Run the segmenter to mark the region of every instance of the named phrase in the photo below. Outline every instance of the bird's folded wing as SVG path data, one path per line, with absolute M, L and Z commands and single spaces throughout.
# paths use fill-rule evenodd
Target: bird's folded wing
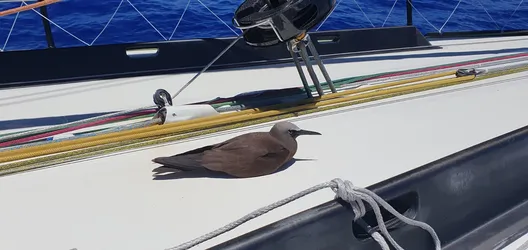
M 288 157 L 290 152 L 277 140 L 268 134 L 263 133 L 261 134 L 251 134 L 247 137 L 242 136 L 228 142 L 212 149 L 204 153 L 203 161 L 202 162 L 203 166 L 211 170 L 226 172 L 230 174 L 241 175 L 246 175 L 252 171 L 264 171 L 268 168 L 275 171 L 277 165 L 281 165 Z

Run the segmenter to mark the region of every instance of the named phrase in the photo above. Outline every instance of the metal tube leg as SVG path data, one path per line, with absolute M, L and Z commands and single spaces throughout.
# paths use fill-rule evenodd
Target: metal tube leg
M 336 93 L 337 92 L 333 83 L 324 65 L 321 60 L 319 55 L 314 45 L 311 41 L 310 37 L 307 34 L 306 36 L 308 47 L 308 48 L 313 56 L 321 71 L 324 77 L 332 92 L 332 93 Z
M 304 87 L 306 91 L 308 98 L 312 98 L 313 97 L 312 92 L 309 86 L 306 78 L 299 61 L 297 54 L 292 51 L 288 44 L 288 50 L 290 53 L 293 59 L 295 65 L 302 81 Z
M 308 55 L 305 44 L 301 42 L 297 44 L 299 48 L 300 54 L 302 58 L 305 63 L 311 78 L 315 86 L 319 96 L 323 96 L 324 93 L 313 68 Z

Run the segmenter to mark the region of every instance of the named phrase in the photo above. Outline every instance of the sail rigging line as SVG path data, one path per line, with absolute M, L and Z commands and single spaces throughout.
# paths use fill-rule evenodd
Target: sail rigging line
M 425 21 L 432 27 L 437 31 L 440 33 L 441 33 L 439 29 L 428 20 L 414 5 L 411 0 L 407 0 L 407 3 L 411 5 L 411 6 Z
M 478 2 L 478 3 L 481 7 L 486 13 L 487 15 L 495 25 L 498 30 L 502 29 L 501 28 L 495 20 L 490 14 L 487 9 L 482 3 L 481 0 L 474 0 Z
M 172 40 L 173 37 L 183 18 L 190 5 L 191 1 L 192 0 L 188 0 L 188 1 L 184 9 L 184 10 L 172 32 L 169 38 L 169 40 Z
M 378 73 L 378 74 L 362 76 L 351 77 L 334 80 L 337 82 L 342 82 L 340 85 L 351 87 L 350 85 L 369 85 L 381 83 L 392 80 L 396 80 L 404 78 L 408 78 L 414 76 L 419 76 L 430 73 L 449 70 L 450 68 L 461 67 L 468 67 L 472 66 L 479 67 L 486 67 L 525 60 L 528 58 L 528 53 L 519 53 L 511 55 L 491 57 L 487 58 L 460 62 L 421 68 L 399 71 Z M 6 135 L 0 136 L 0 142 L 3 142 L 17 139 L 33 135 L 53 131 L 96 121 L 110 117 L 124 115 L 156 108 L 152 105 L 135 109 L 121 111 L 94 117 L 84 119 L 70 122 L 45 128 L 39 128 L 27 131 Z M 231 107 L 225 110 L 218 110 L 219 112 L 224 111 L 232 111 L 236 107 Z M 227 104 L 220 104 L 223 106 Z
M 77 40 L 82 43 L 88 46 L 90 46 L 90 44 L 81 39 L 65 29 L 47 17 L 43 15 L 39 12 L 33 9 L 31 9 L 31 10 L 42 18 L 46 20 L 61 30 Z M 28 4 L 24 2 L 23 2 L 26 6 Z
M 195 0 L 197 1 L 204 7 L 220 21 L 228 28 L 237 36 L 239 36 L 238 32 L 237 32 L 230 26 L 224 21 L 214 12 L 206 5 L 200 0 Z
M 93 46 L 96 41 L 97 41 L 107 28 L 111 22 L 113 20 L 125 1 L 153 28 L 153 30 L 157 32 L 163 40 L 171 40 L 174 34 L 182 19 L 190 4 L 190 0 L 185 8 L 181 17 L 176 26 L 168 39 L 130 0 L 121 0 L 114 12 L 101 30 L 95 38 L 90 42 L 86 41 L 75 35 L 60 25 L 53 21 L 49 18 L 44 16 L 39 12 L 34 9 L 35 8 L 44 6 L 61 1 L 62 0 L 44 0 L 36 3 L 29 4 L 24 1 L 20 1 L 22 6 L 0 12 L 0 16 L 18 13 L 22 11 L 31 10 L 38 15 L 49 22 L 56 27 L 81 43 L 87 46 Z M 240 35 L 234 30 L 201 0 L 196 0 L 213 15 L 224 25 L 231 30 L 236 36 Z M 4 51 L 4 49 L 0 49 L 0 52 Z M 4 48 L 6 47 L 4 44 Z
M 107 22 L 103 28 L 98 34 L 92 41 L 89 45 L 90 46 L 92 46 L 95 42 L 104 32 L 107 28 L 118 12 L 122 5 L 125 0 L 121 0 L 117 7 Z
M 126 0 L 129 5 L 147 22 L 164 40 L 168 40 L 167 39 L 152 23 L 152 22 L 145 17 L 142 12 L 141 12 L 136 8 L 134 4 L 128 0 Z
M 343 0 L 339 0 L 336 4 L 334 8 L 332 10 L 326 17 L 319 25 L 315 31 L 317 32 L 328 19 L 334 12 L 337 8 L 339 5 Z
M 318 109 L 327 106 L 333 106 L 362 99 L 392 94 L 409 91 L 417 91 L 424 88 L 428 89 L 437 86 L 443 86 L 471 80 L 474 76 L 468 77 L 457 77 L 435 80 L 438 78 L 444 78 L 448 76 L 454 76 L 455 71 L 451 71 L 438 74 L 426 76 L 410 79 L 357 89 L 348 90 L 330 94 L 317 98 L 305 99 L 291 103 L 285 103 L 266 105 L 263 107 L 248 109 L 238 112 L 234 112 L 211 116 L 203 117 L 135 130 L 123 131 L 124 132 L 103 135 L 90 138 L 82 139 L 23 149 L 0 152 L 0 163 L 12 161 L 21 157 L 25 159 L 28 152 L 33 152 L 28 156 L 32 157 L 38 154 L 48 154 L 52 152 L 63 152 L 98 145 L 107 144 L 115 142 L 125 143 L 129 140 L 146 138 L 153 136 L 162 136 L 174 133 L 181 133 L 198 130 L 202 130 L 212 127 L 242 121 L 246 121 L 290 113 L 297 113 L 304 110 L 311 109 Z M 425 80 L 432 80 L 418 84 L 408 85 L 411 83 L 419 82 Z
M 143 111 L 145 112 L 139 112 L 134 114 L 130 114 L 119 116 L 111 117 L 97 121 L 92 122 L 66 128 L 58 130 L 40 134 L 30 136 L 11 141 L 5 142 L 0 143 L 0 147 L 6 147 L 41 139 L 61 134 L 73 131 L 87 128 L 100 125 L 106 124 L 112 122 L 120 121 L 139 116 L 142 116 L 153 112 Z
M 233 46 L 242 38 L 245 33 L 244 31 L 241 35 L 240 35 L 235 39 L 222 51 L 210 62 L 199 72 L 192 78 L 174 94 L 172 96 L 173 99 L 178 95 L 203 73 L 208 69 L 222 56 Z
M 26 5 L 25 6 L 21 6 L 6 10 L 2 11 L 0 11 L 0 17 L 18 13 L 29 10 L 34 10 L 32 9 L 37 8 L 45 6 L 61 1 L 62 0 L 43 0 L 35 3 L 29 4 L 28 4 L 23 1 L 22 0 L 22 5 Z
M 388 19 L 392 13 L 392 12 L 394 9 L 398 1 L 399 0 L 395 0 L 390 10 L 383 23 L 381 27 L 385 27 L 385 25 Z
M 521 0 L 515 9 L 510 16 L 501 29 L 501 33 L 502 32 L 510 20 L 516 13 L 517 11 L 524 2 L 524 0 Z
M 104 129 L 99 129 L 85 132 L 77 134 L 73 136 L 61 138 L 52 139 L 54 140 L 38 141 L 16 145 L 4 148 L 0 148 L 0 152 L 35 146 L 43 145 L 51 143 L 55 143 L 63 141 L 74 140 L 82 138 L 86 138 L 100 135 L 105 134 L 123 131 L 134 129 L 142 128 L 154 125 L 157 125 L 161 123 L 161 118 L 156 118 L 150 120 L 142 121 L 124 125 L 111 127 Z M 135 117 L 131 119 L 135 119 Z
M 457 4 L 444 23 L 438 31 L 440 32 L 438 33 L 442 33 L 442 31 L 445 26 L 449 21 L 460 5 L 462 1 L 463 0 L 459 0 Z
M 456 68 L 465 67 L 487 67 L 522 61 L 528 60 L 528 53 L 520 53 L 516 54 L 475 60 L 465 61 L 457 63 L 452 63 L 423 68 L 413 69 L 407 71 L 393 72 L 389 72 L 375 76 L 369 77 L 362 80 L 358 81 L 364 85 L 371 84 L 377 82 L 383 82 L 383 80 L 402 79 L 424 75 L 433 73 L 437 73 L 448 70 Z
M 356 0 L 353 0 L 356 5 L 363 15 L 369 22 L 374 29 L 376 27 L 370 19 L 363 10 L 359 4 Z
M 77 145 L 82 141 L 71 142 L 68 144 L 75 147 L 61 153 L 47 152 L 47 156 L 38 157 L 34 154 L 25 160 L 5 164 L 0 166 L 0 176 L 60 164 L 123 151 L 137 149 L 186 139 L 232 129 L 288 118 L 298 117 L 304 115 L 331 110 L 413 93 L 462 84 L 476 80 L 480 80 L 522 72 L 528 69 L 527 67 L 517 63 L 506 68 L 502 67 L 493 69 L 461 69 L 457 71 L 456 78 L 435 80 L 408 86 L 409 80 L 388 83 L 383 86 L 372 86 L 356 90 L 342 91 L 334 94 L 339 95 L 357 93 L 377 89 L 378 91 L 329 100 L 324 104 L 316 104 L 314 109 L 305 110 L 302 106 L 294 107 L 295 110 L 300 109 L 305 111 L 290 111 L 280 109 L 275 112 L 250 113 L 256 110 L 247 110 L 223 115 L 224 118 L 215 116 L 207 118 L 201 118 L 165 125 L 158 127 L 144 128 L 140 131 L 157 131 L 150 137 L 141 139 L 137 137 L 139 133 L 124 129 L 120 130 L 123 136 L 132 135 L 136 138 L 129 140 L 120 140 L 116 142 L 105 141 L 87 149 L 85 144 L 80 150 Z M 490 84 L 501 84 L 513 80 L 525 79 L 526 75 L 506 80 L 500 80 L 479 84 L 481 86 L 486 86 Z M 190 129 L 204 125 L 203 122 L 210 123 L 218 124 L 209 129 Z M 117 134 L 106 135 L 104 140 L 113 140 Z M 227 115 L 229 119 L 228 125 L 222 125 Z M 413 82 L 419 82 L 423 79 L 409 79 Z M 52 149 L 54 150 L 60 145 L 53 143 Z M 95 141 L 95 138 L 85 138 L 83 142 L 87 140 Z M 449 92 L 454 90 L 439 91 L 439 94 Z M 476 87 L 477 85 L 459 88 L 462 89 Z M 36 151 L 35 147 L 24 151 Z M 391 88 L 397 85 L 406 85 L 401 87 Z M 330 94 L 324 97 L 337 97 Z M 388 89 L 378 89 L 393 86 Z M 435 77 L 429 75 L 428 79 Z M 332 113 L 341 111 L 332 111 Z
M 3 46 L 0 50 L 0 52 L 3 52 L 5 49 L 13 31 L 16 23 L 19 17 L 20 13 L 21 12 L 17 12 L 7 36 Z M 23 1 L 20 5 L 21 8 L 24 4 Z

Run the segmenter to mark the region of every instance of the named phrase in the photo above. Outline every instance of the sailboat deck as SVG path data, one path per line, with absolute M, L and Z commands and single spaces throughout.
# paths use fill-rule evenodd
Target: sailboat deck
M 265 131 L 272 127 L 270 123 L 185 140 L 153 147 L 94 158 L 54 167 L 0 178 L 0 249 L 129 249 L 163 249 L 177 245 L 214 230 L 254 210 L 312 186 L 336 178 L 349 179 L 356 185 L 365 187 L 528 124 L 528 118 L 521 109 L 528 105 L 528 71 L 472 82 L 458 86 L 438 89 L 295 118 L 293 122 L 300 127 L 321 132 L 322 136 L 301 137 L 295 163 L 283 172 L 257 178 L 241 179 L 198 178 L 153 180 L 152 169 L 158 166 L 150 161 L 154 157 L 174 154 L 205 145 L 219 142 L 250 131 Z M 1 120 L 109 111 L 150 105 L 152 92 L 160 87 L 174 92 L 193 75 L 181 74 L 64 84 L 4 90 L 0 92 Z M 508 37 L 456 40 L 431 41 L 443 49 L 360 56 L 349 58 L 330 59 L 325 62 L 331 77 L 335 79 L 357 75 L 415 68 L 516 53 L 526 51 L 527 37 Z M 295 68 L 291 64 L 206 73 L 174 100 L 178 104 L 232 95 L 251 90 L 291 87 L 301 85 Z M 214 245 L 334 198 L 332 190 L 324 190 L 308 196 L 271 212 L 195 248 L 203 249 Z

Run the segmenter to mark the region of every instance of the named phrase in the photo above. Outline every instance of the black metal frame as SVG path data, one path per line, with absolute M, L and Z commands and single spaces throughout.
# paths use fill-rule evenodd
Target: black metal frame
M 41 17 L 46 39 L 48 46 L 48 48 L 55 48 L 55 44 L 53 36 L 51 29 L 51 26 L 49 20 L 49 16 L 47 10 L 47 5 L 40 7 L 40 12 L 43 17 L 42 18 Z M 42 0 L 38 0 L 38 2 L 44 1 Z
M 406 3 L 406 17 L 408 27 L 413 25 L 413 13 L 412 4 L 412 0 L 407 0 Z

